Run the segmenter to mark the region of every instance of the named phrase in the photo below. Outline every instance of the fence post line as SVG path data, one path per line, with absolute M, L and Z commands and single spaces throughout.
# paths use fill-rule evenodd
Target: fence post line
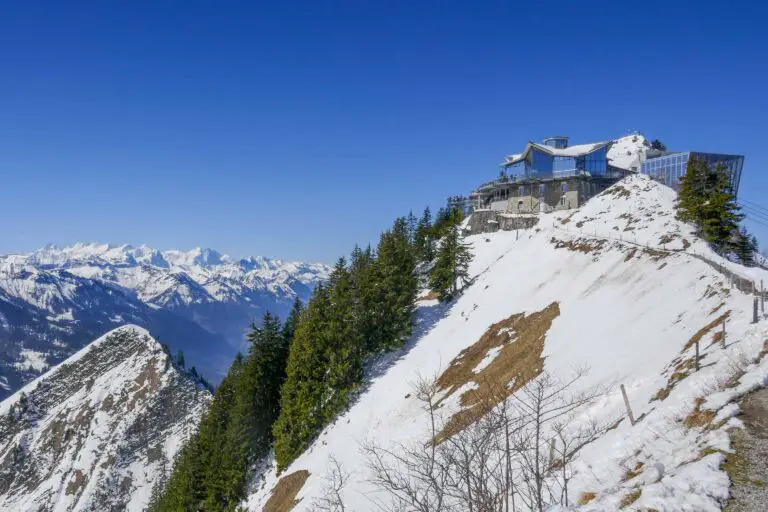
M 631 408 L 630 404 L 625 388 L 624 384 L 621 384 L 620 387 L 623 397 L 630 423 L 633 427 L 635 424 L 635 420 Z

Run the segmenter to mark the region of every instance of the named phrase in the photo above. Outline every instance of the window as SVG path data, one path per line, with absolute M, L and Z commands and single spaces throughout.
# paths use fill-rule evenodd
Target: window
M 542 197 L 544 196 L 545 189 L 545 185 L 544 184 L 540 184 L 539 187 L 539 196 Z
M 525 194 L 525 188 L 524 186 L 520 186 L 518 190 L 519 197 L 523 197 Z
M 568 191 L 568 187 L 567 182 L 563 182 L 561 185 L 561 193 L 564 194 Z

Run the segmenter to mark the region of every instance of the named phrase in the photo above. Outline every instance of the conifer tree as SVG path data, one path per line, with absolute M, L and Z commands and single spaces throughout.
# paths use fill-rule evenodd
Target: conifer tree
M 758 250 L 758 244 L 757 240 L 754 236 L 749 234 L 745 227 L 742 227 L 734 236 L 732 241 L 733 251 L 741 264 L 745 266 L 754 266 L 755 262 L 755 255 Z
M 322 407 L 322 399 L 324 395 L 324 383 L 328 369 L 328 351 L 332 348 L 328 345 L 326 324 L 329 306 L 329 293 L 324 285 L 318 285 L 296 327 L 287 362 L 285 381 L 281 389 L 280 414 L 273 427 L 275 456 L 279 471 L 283 469 L 302 452 L 324 423 Z
M 447 301 L 452 299 L 460 288 L 470 280 L 468 270 L 472 257 L 468 244 L 464 243 L 460 227 L 461 213 L 455 210 L 443 231 L 443 236 L 440 241 L 435 264 L 430 275 L 430 287 L 438 296 L 441 301 Z
M 430 207 L 426 207 L 417 225 L 414 244 L 416 249 L 416 255 L 419 260 L 425 262 L 431 261 L 434 257 L 434 243 L 432 235 L 432 221 Z
M 377 349 L 390 349 L 400 347 L 411 332 L 413 311 L 418 288 L 418 279 L 415 273 L 416 260 L 413 248 L 408 242 L 405 218 L 399 218 L 394 222 L 392 230 L 382 234 L 377 252 L 377 283 L 379 319 L 377 323 L 381 338 L 381 345 Z
M 689 158 L 685 176 L 681 179 L 677 207 L 677 215 L 679 219 L 694 224 L 699 235 L 712 244 L 715 249 L 724 253 L 731 249 L 732 239 L 738 231 L 739 222 L 743 219 L 732 188 L 729 172 L 725 166 L 719 165 L 713 168 L 701 159 Z

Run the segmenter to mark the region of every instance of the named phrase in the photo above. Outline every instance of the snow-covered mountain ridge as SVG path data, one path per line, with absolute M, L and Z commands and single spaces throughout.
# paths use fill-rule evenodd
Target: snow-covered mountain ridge
M 255 257 L 234 260 L 211 249 L 195 249 L 191 251 L 159 251 L 146 246 L 139 246 L 78 243 L 69 247 L 49 246 L 29 254 L 0 256 L 0 399 L 44 370 L 68 357 L 90 340 L 117 326 L 132 322 L 147 328 L 175 350 L 183 349 L 188 361 L 215 383 L 228 367 L 235 352 L 242 347 L 247 326 L 267 311 L 280 315 L 286 314 L 296 297 L 306 300 L 316 284 L 327 278 L 330 269 L 326 265 Z
M 476 278 L 457 300 L 444 306 L 425 299 L 419 303 L 415 333 L 404 349 L 373 364 L 368 385 L 347 412 L 325 429 L 312 446 L 279 476 L 272 467 L 258 479 L 246 504 L 249 510 L 311 510 L 325 498 L 342 499 L 347 511 L 393 510 L 391 496 L 374 484 L 370 461 L 361 451 L 372 444 L 403 456 L 403 444 L 418 452 L 430 438 L 429 415 L 413 388 L 419 378 L 437 377 L 440 424 L 462 427 L 462 412 L 475 405 L 472 396 L 492 377 L 497 388 L 520 394 L 545 372 L 565 381 L 578 366 L 590 368 L 573 391 L 602 386 L 610 389 L 569 417 L 569 429 L 578 430 L 593 423 L 611 425 L 577 451 L 570 464 L 567 490 L 563 491 L 548 477 L 553 495 L 569 497 L 550 510 L 612 511 L 617 510 L 716 511 L 727 503 L 730 480 L 721 465 L 732 449 L 728 429 L 740 426 L 738 398 L 768 382 L 768 321 L 762 316 L 753 324 L 753 294 L 733 284 L 768 279 L 768 273 L 723 260 L 674 216 L 675 192 L 640 175 L 627 178 L 575 211 L 541 215 L 537 228 L 519 232 L 499 232 L 468 237 L 475 257 L 469 272 Z M 637 424 L 630 424 L 618 384 L 623 384 Z M 522 486 L 520 467 L 514 465 L 515 484 Z M 551 424 L 543 437 L 550 454 Z M 725 345 L 720 334 L 724 320 L 728 326 Z M 526 510 L 518 494 L 517 510 Z
M 177 450 L 195 429 L 211 398 L 211 394 L 187 374 L 178 370 L 161 347 L 145 330 L 135 326 L 125 326 L 117 329 L 96 340 L 7 399 L 0 404 L 0 510 L 30 510 L 64 511 L 144 510 L 154 485 L 168 472 Z

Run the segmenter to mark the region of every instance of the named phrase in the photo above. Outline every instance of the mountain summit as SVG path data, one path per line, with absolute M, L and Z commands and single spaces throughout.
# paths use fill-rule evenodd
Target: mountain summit
M 170 357 L 146 330 L 132 325 L 116 329 L 95 341 L 0 404 L 0 509 L 65 511 L 140 510 L 147 505 L 154 485 L 169 471 L 177 450 L 193 431 L 212 397 L 195 379 L 172 364 Z
M 0 256 L 0 355 L 0 399 L 52 366 L 69 356 L 89 341 L 115 327 L 129 323 L 144 326 L 175 351 L 183 350 L 187 361 L 215 383 L 225 371 L 237 350 L 241 349 L 247 327 L 267 310 L 282 317 L 287 312 L 296 298 L 306 301 L 316 284 L 328 278 L 329 269 L 326 265 L 256 257 L 234 260 L 212 249 L 197 248 L 190 251 L 160 251 L 145 245 L 140 246 L 79 243 L 68 247 L 47 246 L 30 254 Z

